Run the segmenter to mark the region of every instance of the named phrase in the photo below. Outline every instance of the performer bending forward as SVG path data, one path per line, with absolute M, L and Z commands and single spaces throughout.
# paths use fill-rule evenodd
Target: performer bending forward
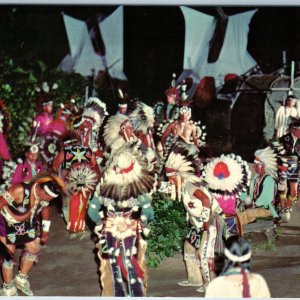
M 50 224 L 49 216 L 50 212 L 49 207 L 49 202 L 53 199 L 62 195 L 65 189 L 62 180 L 54 175 L 40 173 L 28 183 L 22 183 L 13 185 L 5 192 L 0 197 L 0 207 L 1 211 L 0 222 L 0 240 L 8 249 L 11 253 L 11 258 L 5 258 L 2 267 L 2 273 L 4 281 L 1 293 L 4 296 L 17 296 L 17 288 L 25 294 L 29 296 L 33 295 L 28 278 L 28 274 L 38 257 L 40 248 L 40 243 L 46 243 L 48 239 L 48 235 Z M 13 280 L 13 267 L 15 262 L 13 256 L 15 253 L 17 245 L 24 245 L 24 249 L 22 253 L 18 275 Z M 41 240 L 38 236 L 39 225 L 42 226 Z M 40 219 L 42 220 L 40 225 Z
M 214 201 L 207 188 L 200 181 L 199 177 L 194 175 L 195 167 L 191 164 L 196 161 L 186 153 L 186 149 L 179 147 L 174 147 L 167 160 L 165 170 L 171 184 L 177 188 L 177 193 L 179 201 L 182 199 L 186 210 L 190 228 L 184 243 L 184 257 L 188 279 L 177 283 L 182 286 L 198 286 L 197 292 L 204 292 L 207 285 L 210 281 L 210 269 L 213 270 L 213 261 L 214 245 L 216 238 L 216 227 L 210 226 L 211 216 L 214 214 L 221 214 L 222 211 L 216 201 Z M 210 263 L 211 268 L 208 267 Z

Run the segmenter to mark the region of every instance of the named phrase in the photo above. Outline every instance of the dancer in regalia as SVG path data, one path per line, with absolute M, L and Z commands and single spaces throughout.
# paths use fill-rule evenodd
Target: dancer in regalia
M 147 276 L 145 254 L 147 244 L 144 238 L 148 235 L 149 231 L 146 224 L 153 219 L 153 210 L 151 204 L 151 195 L 155 189 L 156 185 L 156 175 L 152 172 L 148 170 L 148 166 L 143 159 L 142 154 L 137 145 L 133 145 L 127 144 L 107 161 L 100 184 L 98 188 L 98 202 L 93 204 L 95 210 L 96 205 L 101 212 L 97 215 L 94 214 L 94 219 L 97 224 L 95 231 L 99 237 L 99 241 L 98 246 L 99 250 L 98 254 L 100 261 L 100 279 L 102 291 L 102 296 L 146 296 Z
M 4 282 L 1 292 L 1 296 L 17 296 L 17 289 L 21 291 L 28 296 L 33 296 L 29 280 L 29 272 L 38 258 L 41 244 L 45 244 L 48 239 L 49 229 L 51 224 L 49 203 L 52 200 L 63 195 L 65 188 L 63 181 L 55 175 L 47 173 L 40 173 L 33 178 L 29 183 L 20 183 L 13 185 L 6 191 L 0 195 L 0 208 L 1 212 L 0 219 L 0 240 L 8 249 L 11 254 L 10 258 L 5 258 L 2 265 L 2 274 Z M 15 262 L 14 257 L 17 246 L 24 246 L 22 253 L 18 274 L 13 279 L 13 270 Z M 41 231 L 41 236 L 38 235 Z
M 214 246 L 217 232 L 215 227 L 211 226 L 212 219 L 217 215 L 222 214 L 222 210 L 213 198 L 205 185 L 201 181 L 199 177 L 195 175 L 194 156 L 188 153 L 186 148 L 174 147 L 169 156 L 165 166 L 166 174 L 170 182 L 177 191 L 177 199 L 182 200 L 186 210 L 189 224 L 189 231 L 184 243 L 184 258 L 187 274 L 187 280 L 180 281 L 178 284 L 182 286 L 193 286 L 198 287 L 197 292 L 204 292 L 207 285 L 211 279 L 210 275 L 209 260 L 213 260 Z M 173 191 L 172 198 L 176 196 Z

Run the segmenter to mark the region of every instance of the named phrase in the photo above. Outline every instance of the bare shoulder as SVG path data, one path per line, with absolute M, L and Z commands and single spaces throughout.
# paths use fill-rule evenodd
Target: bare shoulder
M 16 185 L 12 185 L 8 190 L 8 191 L 14 200 L 14 201 L 18 203 L 22 202 L 23 198 L 24 190 L 24 188 L 22 184 L 14 184 Z

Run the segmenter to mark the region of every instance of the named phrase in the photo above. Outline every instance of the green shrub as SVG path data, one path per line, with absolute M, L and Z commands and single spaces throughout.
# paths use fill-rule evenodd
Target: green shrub
M 175 251 L 181 250 L 182 246 L 182 242 L 187 233 L 187 226 L 185 210 L 183 204 L 172 200 L 164 194 L 156 193 L 153 198 L 153 206 L 155 219 L 150 225 L 151 231 L 148 239 L 147 260 L 148 267 L 157 267 L 164 258 L 173 256 Z
M 10 113 L 11 125 L 8 141 L 13 160 L 21 156 L 24 150 L 24 143 L 29 134 L 32 121 L 36 114 L 36 100 L 38 95 L 35 89 L 36 86 L 41 86 L 44 81 L 47 81 L 50 87 L 53 83 L 57 83 L 58 87 L 56 94 L 57 100 L 54 104 L 54 112 L 58 108 L 61 102 L 66 102 L 70 100 L 71 96 L 78 102 L 83 103 L 84 99 L 85 85 L 85 80 L 81 75 L 73 73 L 66 73 L 55 70 L 49 70 L 43 62 L 39 61 L 23 66 L 19 65 L 17 61 L 9 57 L 2 53 L 0 57 L 0 87 L 0 97 L 6 105 Z

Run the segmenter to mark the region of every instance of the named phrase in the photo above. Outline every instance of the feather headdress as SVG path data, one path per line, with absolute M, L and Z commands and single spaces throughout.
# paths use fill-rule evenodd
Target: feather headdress
M 110 147 L 115 150 L 118 149 L 124 145 L 126 141 L 125 142 L 124 137 L 120 135 L 120 133 L 121 127 L 126 125 L 126 124 L 130 125 L 131 124 L 129 119 L 127 116 L 123 115 L 118 115 L 110 116 L 105 126 L 103 135 L 106 146 Z
M 188 148 L 183 147 L 179 146 L 175 146 L 170 153 L 167 160 L 165 164 L 165 169 L 167 177 L 168 176 L 179 176 L 191 182 L 195 182 L 200 181 L 200 178 L 195 175 L 195 166 L 194 164 L 196 159 L 195 154 L 196 153 L 191 153 Z
M 135 109 L 129 114 L 129 118 L 133 125 L 134 130 L 137 131 L 141 131 L 145 134 L 149 128 L 153 126 L 154 122 L 154 109 L 151 107 L 140 101 L 136 100 L 132 100 L 134 103 Z
M 151 194 L 155 190 L 156 182 L 156 175 L 148 170 L 141 153 L 136 147 L 126 147 L 117 153 L 108 162 L 104 170 L 102 178 L 102 183 L 100 186 L 100 190 L 99 194 L 104 198 L 113 199 L 115 202 L 128 200 L 132 198 L 136 198 L 141 195 L 146 194 Z
M 258 150 L 254 153 L 255 157 L 255 159 L 261 161 L 259 162 L 263 163 L 265 170 L 266 173 L 270 175 L 274 178 L 277 178 L 278 174 L 276 173 L 278 172 L 277 155 L 274 149 L 269 146 L 267 148 Z
M 89 121 L 92 123 L 93 129 L 99 129 L 105 117 L 108 113 L 106 109 L 106 104 L 96 97 L 90 97 L 86 102 L 85 104 L 83 113 L 81 119 L 74 127 L 78 127 L 82 124 L 83 124 L 85 120 Z
M 203 180 L 207 183 L 210 190 L 215 193 L 225 194 L 229 194 L 243 191 L 247 191 L 246 190 L 250 183 L 251 173 L 248 165 L 246 161 L 243 161 L 241 157 L 234 154 L 227 154 L 216 158 L 207 163 L 203 170 L 202 176 Z

